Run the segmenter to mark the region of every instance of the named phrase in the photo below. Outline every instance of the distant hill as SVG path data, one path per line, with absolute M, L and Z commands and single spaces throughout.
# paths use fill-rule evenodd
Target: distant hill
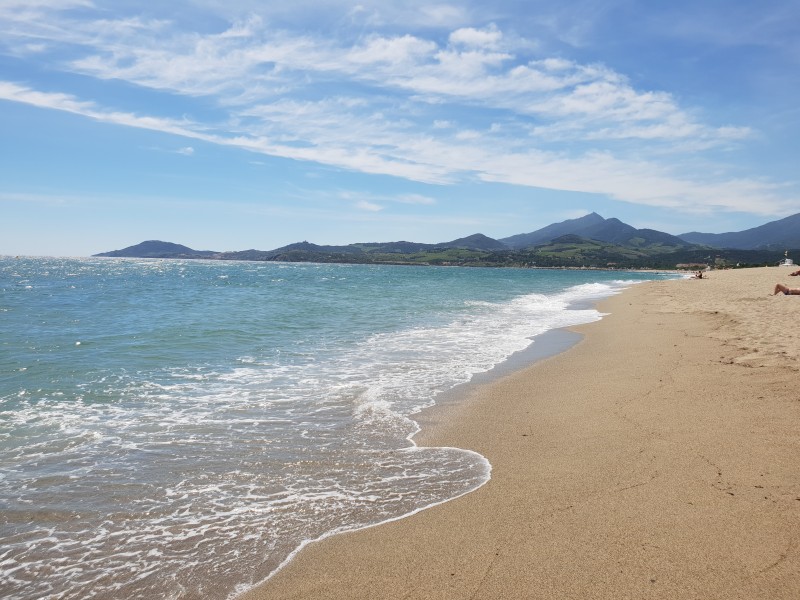
M 800 213 L 756 227 L 742 231 L 717 234 L 694 232 L 682 234 L 678 237 L 690 243 L 706 245 L 717 248 L 745 249 L 749 250 L 760 249 L 783 250 L 793 248 L 800 248 Z
M 443 248 L 461 248 L 475 250 L 505 250 L 509 247 L 500 241 L 488 237 L 482 234 L 475 234 L 449 242 L 436 245 Z
M 430 244 L 419 243 L 404 241 L 399 241 L 395 242 L 379 243 L 378 242 L 355 244 L 357 246 L 368 252 L 375 252 L 405 254 L 409 254 L 419 252 L 425 252 L 433 249 L 437 246 Z
M 514 249 L 522 249 L 533 246 L 547 244 L 566 235 L 578 236 L 590 240 L 595 240 L 623 246 L 642 247 L 658 245 L 676 247 L 684 247 L 691 243 L 669 234 L 650 229 L 637 229 L 615 218 L 606 219 L 596 213 L 592 213 L 581 218 L 568 220 L 548 226 L 534 232 L 512 236 L 499 240 Z
M 250 250 L 220 253 L 219 258 L 223 260 L 283 261 L 291 262 L 316 260 L 316 257 L 333 257 L 345 255 L 363 254 L 363 250 L 355 245 L 343 246 L 322 246 L 304 241 L 268 251 L 256 250 Z
M 307 242 L 291 244 L 274 250 L 266 251 L 252 250 L 222 253 L 219 258 L 229 260 L 312 260 L 320 258 L 333 258 L 338 257 L 345 262 L 352 262 L 370 255 L 387 254 L 398 254 L 403 255 L 423 252 L 431 252 L 450 248 L 476 250 L 502 250 L 507 249 L 505 245 L 498 241 L 481 234 L 476 234 L 449 242 L 438 244 L 425 244 L 401 241 L 384 243 L 360 243 L 343 246 L 318 245 Z
M 94 255 L 100 257 L 122 257 L 145 258 L 206 258 L 215 256 L 218 253 L 214 251 L 198 251 L 182 245 L 169 242 L 154 240 L 149 240 L 133 246 L 118 250 L 103 253 Z

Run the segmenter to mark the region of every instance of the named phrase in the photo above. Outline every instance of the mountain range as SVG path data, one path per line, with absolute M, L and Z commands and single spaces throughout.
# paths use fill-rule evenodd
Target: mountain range
M 227 252 L 196 250 L 179 244 L 152 240 L 122 249 L 95 255 L 106 257 L 169 258 L 199 258 L 223 260 L 298 261 L 371 263 L 504 265 L 521 266 L 641 266 L 664 265 L 695 261 L 699 264 L 713 260 L 740 263 L 770 263 L 775 252 L 800 247 L 800 214 L 795 215 L 744 231 L 719 234 L 692 232 L 676 236 L 651 229 L 637 229 L 615 218 L 605 218 L 594 212 L 582 217 L 552 224 L 535 231 L 496 240 L 480 233 L 447 242 L 428 244 L 403 241 L 359 243 L 342 246 L 317 245 L 306 241 L 271 250 L 250 250 Z
M 693 232 L 683 234 L 678 237 L 692 244 L 699 244 L 717 248 L 729 248 L 755 250 L 760 249 L 783 250 L 791 248 L 800 248 L 800 213 L 756 227 L 742 231 L 717 234 Z
M 651 229 L 637 229 L 615 218 L 606 219 L 594 212 L 579 218 L 568 220 L 550 225 L 530 233 L 516 235 L 499 240 L 512 249 L 521 249 L 548 243 L 564 235 L 575 235 L 588 239 L 623 245 L 642 246 L 661 244 L 668 246 L 680 247 L 694 242 L 686 242 L 678 237 Z

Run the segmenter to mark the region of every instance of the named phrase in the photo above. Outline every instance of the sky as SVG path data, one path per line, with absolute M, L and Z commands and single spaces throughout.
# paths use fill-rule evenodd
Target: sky
M 499 239 L 593 212 L 669 233 L 739 231 L 800 212 L 800 5 L 794 0 L 572 0 L 481 0 L 439 3 L 435 0 L 291 0 L 171 0 L 165 3 L 124 0 L 0 0 L 0 255 L 87 256 L 158 238 L 203 250 L 268 250 L 304 240 L 320 244 L 399 241 L 438 243 L 478 233 Z

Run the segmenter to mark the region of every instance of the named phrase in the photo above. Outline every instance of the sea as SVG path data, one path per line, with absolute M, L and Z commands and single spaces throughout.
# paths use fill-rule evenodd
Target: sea
M 641 281 L 673 275 L 612 271 L 431 267 L 139 259 L 0 258 L 0 597 L 7 599 L 229 599 L 269 577 L 307 543 L 340 532 L 394 520 L 473 491 L 489 481 L 492 467 L 485 457 L 464 449 L 416 447 L 411 437 L 419 430 L 414 415 L 466 384 L 532 349 L 550 331 L 603 318 L 593 303 Z

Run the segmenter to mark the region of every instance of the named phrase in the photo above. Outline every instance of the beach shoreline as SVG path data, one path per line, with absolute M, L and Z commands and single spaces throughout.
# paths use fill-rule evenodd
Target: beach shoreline
M 714 272 L 706 281 L 676 280 L 640 284 L 600 303 L 606 318 L 574 329 L 586 337 L 569 350 L 471 389 L 465 402 L 447 402 L 421 414 L 417 445 L 453 446 L 479 452 L 493 465 L 492 480 L 474 492 L 400 520 L 335 536 L 307 545 L 289 564 L 241 598 L 744 598 L 795 598 L 800 592 L 800 469 L 794 459 L 800 449 L 800 395 L 794 382 L 800 363 L 800 345 L 786 333 L 799 310 L 793 297 L 768 297 L 774 283 L 788 273 L 775 268 Z

